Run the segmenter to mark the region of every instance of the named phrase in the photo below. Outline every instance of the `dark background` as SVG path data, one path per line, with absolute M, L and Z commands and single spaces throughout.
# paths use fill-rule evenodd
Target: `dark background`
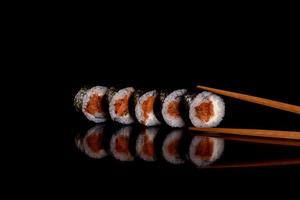
M 145 21 L 135 24 L 120 18 L 112 23 L 93 24 L 88 20 L 74 19 L 70 17 L 64 17 L 41 28 L 33 34 L 39 40 L 34 46 L 36 54 L 30 56 L 35 58 L 30 64 L 38 67 L 32 70 L 36 75 L 34 81 L 28 83 L 34 88 L 38 82 L 44 88 L 37 95 L 49 102 L 47 119 L 34 117 L 34 130 L 38 134 L 31 138 L 32 144 L 34 165 L 23 163 L 36 172 L 41 180 L 54 180 L 57 185 L 72 185 L 74 190 L 80 191 L 83 186 L 124 189 L 126 193 L 134 188 L 144 190 L 152 187 L 158 190 L 173 191 L 185 189 L 188 193 L 202 185 L 209 187 L 218 183 L 225 185 L 227 181 L 239 177 L 261 180 L 278 180 L 279 177 L 287 180 L 299 174 L 299 167 L 281 167 L 258 169 L 216 170 L 200 170 L 190 167 L 176 167 L 168 165 L 135 163 L 127 164 L 115 162 L 99 162 L 86 158 L 75 149 L 74 138 L 78 131 L 85 131 L 92 127 L 93 123 L 88 122 L 82 115 L 74 110 L 73 99 L 79 88 L 85 85 L 99 85 L 108 86 L 164 89 L 193 88 L 198 84 L 260 96 L 293 104 L 300 105 L 298 68 L 299 64 L 299 34 L 293 24 L 276 20 L 253 23 L 248 20 L 242 20 L 235 23 L 220 19 L 208 25 L 199 22 L 194 24 L 182 21 L 175 23 L 166 22 L 159 26 Z M 224 97 L 226 105 L 226 115 L 219 127 L 275 129 L 282 130 L 299 130 L 300 119 L 298 115 Z M 237 144 L 231 151 L 236 157 L 245 159 L 244 154 L 256 160 L 251 151 L 261 159 L 268 158 L 297 156 L 300 151 L 295 149 L 275 148 L 268 146 L 246 146 Z M 44 108 L 44 101 L 40 101 L 35 104 L 38 110 Z M 259 156 L 259 151 L 268 153 Z M 243 147 L 241 152 L 239 147 Z

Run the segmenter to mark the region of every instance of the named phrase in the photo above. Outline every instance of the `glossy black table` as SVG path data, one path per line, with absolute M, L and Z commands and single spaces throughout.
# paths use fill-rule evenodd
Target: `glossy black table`
M 69 146 L 69 152 L 72 156 L 72 160 L 79 165 L 86 165 L 84 164 L 99 166 L 99 168 L 128 170 L 133 169 L 140 171 L 146 170 L 154 172 L 175 171 L 179 170 L 182 175 L 186 172 L 200 173 L 204 171 L 207 173 L 215 173 L 238 170 L 257 170 L 261 169 L 268 170 L 284 170 L 289 168 L 300 169 L 300 141 L 286 140 L 252 137 L 225 135 L 193 132 L 186 129 L 176 129 L 165 126 L 149 127 L 148 128 L 138 125 L 125 126 L 109 122 L 101 124 L 87 124 L 74 126 L 71 133 L 68 138 Z

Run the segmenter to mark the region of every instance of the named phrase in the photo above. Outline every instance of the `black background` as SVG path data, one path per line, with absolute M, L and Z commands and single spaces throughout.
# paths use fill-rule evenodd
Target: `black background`
M 275 180 L 279 177 L 288 179 L 299 174 L 299 167 L 287 167 L 256 169 L 221 170 L 217 171 L 203 170 L 187 167 L 175 167 L 167 165 L 127 164 L 112 162 L 104 163 L 85 158 L 75 149 L 74 138 L 78 130 L 85 131 L 94 125 L 73 109 L 73 98 L 79 88 L 85 85 L 102 85 L 107 86 L 166 89 L 193 88 L 198 84 L 250 94 L 290 103 L 300 105 L 299 86 L 300 81 L 297 69 L 299 65 L 298 49 L 299 43 L 296 30 L 292 25 L 264 22 L 254 24 L 242 20 L 235 25 L 228 22 L 221 24 L 211 24 L 202 28 L 199 22 L 196 26 L 188 23 L 156 25 L 148 22 L 140 22 L 138 27 L 130 22 L 120 19 L 113 23 L 102 22 L 95 25 L 86 20 L 64 17 L 58 22 L 42 28 L 35 34 L 40 39 L 37 45 L 32 66 L 42 66 L 34 69 L 36 75 L 32 87 L 37 83 L 43 84 L 43 91 L 37 94 L 50 102 L 47 124 L 44 117 L 34 124 L 39 137 L 31 138 L 34 144 L 33 167 L 43 180 L 48 178 L 58 184 L 74 185 L 74 189 L 80 191 L 83 186 L 125 188 L 125 193 L 134 189 L 145 189 L 153 187 L 157 190 L 173 191 L 185 189 L 187 193 L 201 185 L 212 186 L 217 182 L 223 185 L 234 177 L 245 177 L 260 180 Z M 287 130 L 299 130 L 300 119 L 298 115 L 224 97 L 227 111 L 221 127 L 272 129 Z M 288 150 L 288 156 L 297 156 L 298 151 Z M 257 151 L 256 148 L 249 147 L 245 154 L 251 155 L 251 151 Z M 237 149 L 233 152 L 239 157 L 243 157 L 242 153 Z M 280 149 L 275 149 L 270 155 L 274 158 Z M 36 102 L 36 107 L 41 108 L 45 102 Z M 264 147 L 259 147 L 259 151 L 264 151 Z M 281 151 L 280 156 L 285 156 Z

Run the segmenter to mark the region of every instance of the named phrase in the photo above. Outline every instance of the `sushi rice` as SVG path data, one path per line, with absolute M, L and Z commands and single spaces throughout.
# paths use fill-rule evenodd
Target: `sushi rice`
M 214 127 L 219 125 L 223 118 L 225 114 L 225 104 L 221 97 L 217 95 L 210 92 L 203 92 L 199 94 L 192 100 L 189 110 L 189 117 L 192 123 L 195 127 Z
M 107 90 L 107 88 L 105 87 L 100 86 L 96 86 L 86 91 L 85 95 L 83 96 L 82 103 L 82 111 L 87 118 L 88 119 L 91 121 L 98 123 L 104 122 L 107 120 L 106 115 L 103 108 L 102 107 L 102 101 Z
M 167 124 L 172 127 L 181 127 L 185 126 L 185 123 L 182 117 L 182 113 L 180 113 L 180 105 L 182 98 L 182 96 L 188 91 L 184 89 L 178 89 L 180 90 L 176 90 L 171 93 L 164 99 L 162 107 L 162 114 L 163 118 L 166 123 Z
M 144 125 L 147 126 L 153 126 L 161 124 L 161 123 L 156 117 L 153 110 L 154 102 L 157 96 L 158 95 L 156 90 L 152 90 L 152 91 L 147 92 L 140 97 L 135 107 L 135 111 L 136 117 L 139 123 Z
M 116 92 L 109 103 L 109 112 L 112 120 L 113 120 L 122 124 L 130 124 L 134 122 L 134 118 L 130 115 L 129 110 L 129 99 L 132 94 L 133 94 L 135 88 L 129 87 L 122 89 L 117 92 Z

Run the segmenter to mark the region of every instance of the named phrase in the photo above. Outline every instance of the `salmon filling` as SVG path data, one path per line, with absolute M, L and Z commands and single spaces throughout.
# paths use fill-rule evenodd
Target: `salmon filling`
M 128 109 L 129 95 L 127 95 L 121 99 L 119 99 L 115 102 L 114 107 L 115 105 L 115 111 L 116 115 L 121 116 L 126 115 L 128 113 Z
M 86 138 L 86 140 L 87 144 L 91 150 L 92 151 L 95 153 L 98 153 L 101 149 L 102 151 L 102 134 L 92 134 L 90 135 Z
M 196 107 L 195 106 L 196 113 L 196 117 L 203 121 L 208 122 L 210 119 L 214 114 L 213 104 L 210 100 L 209 102 L 206 102 L 202 103 Z
M 115 150 L 118 152 L 124 153 L 128 154 L 129 152 L 128 146 L 129 142 L 129 138 L 126 136 L 121 136 L 123 135 L 119 136 L 116 139 L 116 145 Z
M 176 117 L 180 117 L 179 105 L 179 101 L 173 101 L 169 103 L 167 109 L 168 114 L 171 116 Z
M 101 103 L 102 101 L 102 96 L 100 96 L 96 94 L 95 94 L 91 96 L 89 100 L 85 109 L 87 113 L 94 115 L 97 113 L 101 113 L 102 111 Z
M 176 139 L 174 140 L 168 145 L 167 149 L 168 153 L 172 155 L 176 155 L 178 150 L 179 140 L 180 139 Z
M 148 135 L 144 135 L 143 141 L 144 139 L 143 149 L 143 153 L 151 157 L 155 156 L 154 155 L 154 149 L 152 141 L 150 140 Z
M 212 140 L 207 137 L 203 137 L 203 139 L 201 139 L 201 140 L 198 144 L 196 148 L 195 156 L 196 154 L 196 156 L 200 156 L 202 160 L 207 161 L 209 161 L 213 153 L 213 146 L 214 144 Z
M 146 122 L 149 116 L 149 113 L 153 111 L 153 107 L 155 98 L 155 96 L 149 96 L 147 100 L 146 100 L 142 103 L 142 107 L 144 122 Z

